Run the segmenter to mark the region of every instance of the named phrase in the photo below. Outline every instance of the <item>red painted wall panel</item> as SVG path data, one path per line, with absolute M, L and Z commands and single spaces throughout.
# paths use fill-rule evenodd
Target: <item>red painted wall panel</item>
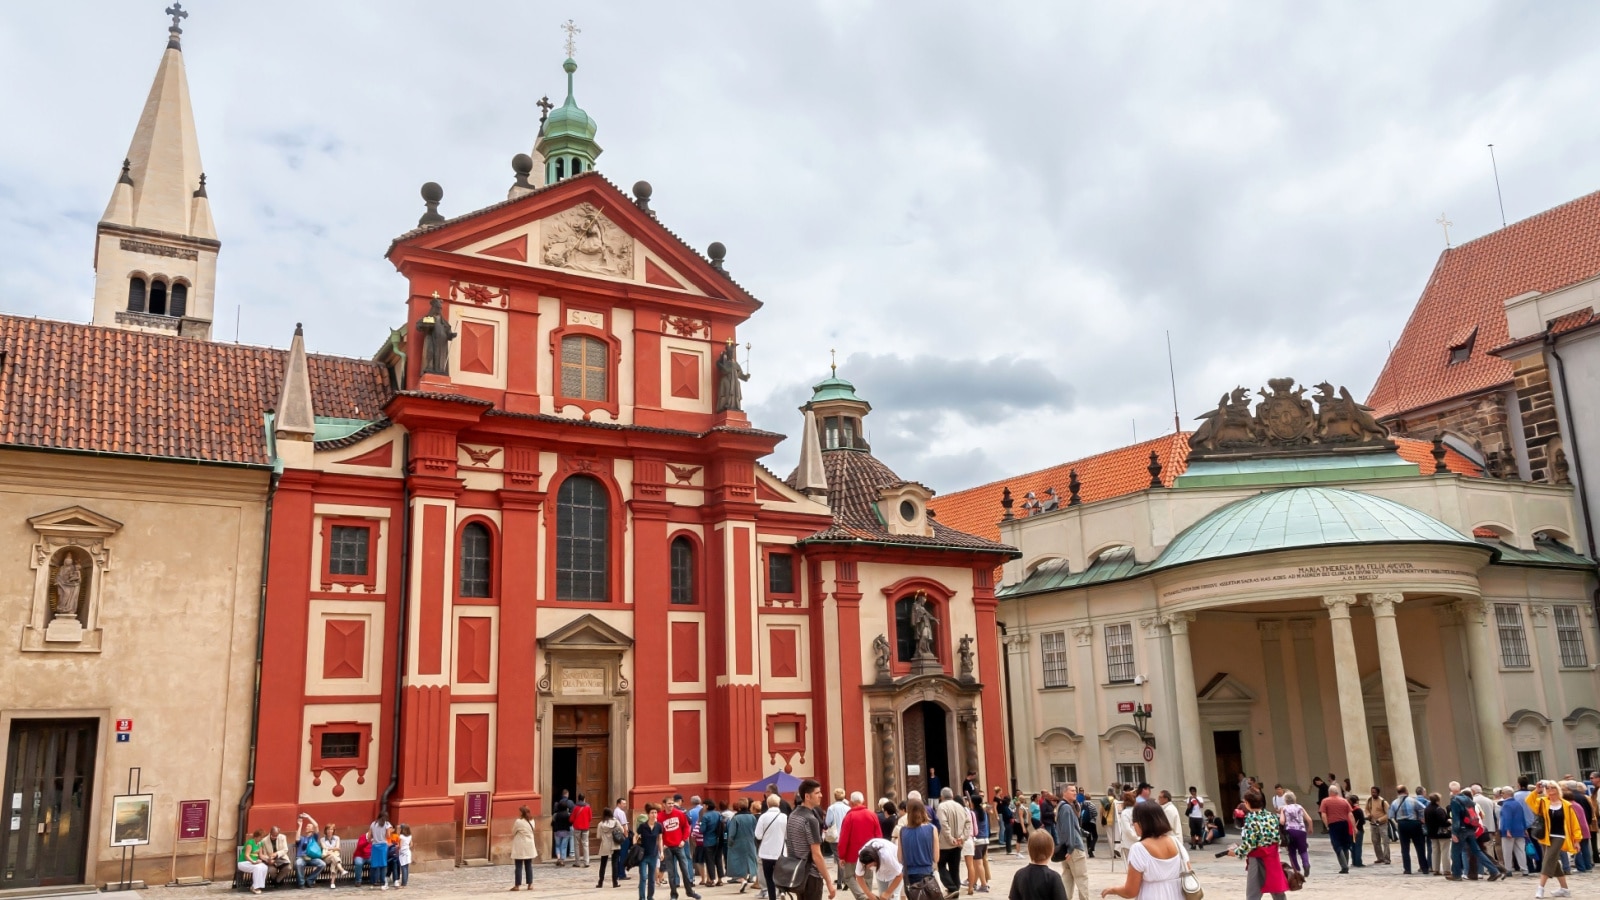
M 733 528 L 732 533 L 732 557 L 734 576 L 734 604 L 735 610 L 734 625 L 736 633 L 733 641 L 736 649 L 735 674 L 746 675 L 754 673 L 750 637 L 751 619 L 754 600 L 750 588 L 752 568 L 751 551 L 749 541 L 750 533 L 748 528 Z
M 696 682 L 700 680 L 699 658 L 700 654 L 699 623 L 692 621 L 676 621 L 671 623 L 671 636 L 672 680 L 676 682 Z
M 458 620 L 457 663 L 456 681 L 464 683 L 487 684 L 491 679 L 492 620 L 487 617 L 463 617 Z
M 435 675 L 442 673 L 443 599 L 448 533 L 446 522 L 447 510 L 439 504 L 424 505 L 422 535 L 422 573 L 419 599 L 418 674 Z
M 323 679 L 363 679 L 366 647 L 366 621 L 361 620 L 326 619 L 323 640 Z
M 774 628 L 769 631 L 770 639 L 770 666 L 772 676 L 776 678 L 798 678 L 798 630 L 790 628 Z
M 694 773 L 702 768 L 701 751 L 701 715 L 700 710 L 673 710 L 672 715 L 672 769 L 674 773 Z
M 488 767 L 490 716 L 486 713 L 456 715 L 455 728 L 455 754 L 454 781 L 461 783 L 482 782 L 488 780 Z

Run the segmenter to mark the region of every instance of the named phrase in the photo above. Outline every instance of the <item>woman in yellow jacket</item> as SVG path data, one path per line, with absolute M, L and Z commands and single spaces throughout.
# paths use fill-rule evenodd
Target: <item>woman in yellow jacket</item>
M 1527 802 L 1535 818 L 1544 822 L 1543 835 L 1537 839 L 1543 849 L 1539 887 L 1534 897 L 1545 897 L 1545 886 L 1551 876 L 1558 879 L 1559 888 L 1548 896 L 1555 897 L 1570 897 L 1561 862 L 1561 853 L 1578 854 L 1581 841 L 1581 828 L 1578 818 L 1579 812 L 1571 801 L 1564 799 L 1559 786 L 1555 781 L 1539 781 L 1538 790 L 1527 795 Z

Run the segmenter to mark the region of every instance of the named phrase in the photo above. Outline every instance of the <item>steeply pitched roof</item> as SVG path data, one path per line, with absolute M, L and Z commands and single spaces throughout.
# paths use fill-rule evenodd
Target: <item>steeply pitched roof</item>
M 833 513 L 833 525 L 804 539 L 810 542 L 865 542 L 993 552 L 1015 557 L 1019 553 L 1012 547 L 953 528 L 936 519 L 932 524 L 933 535 L 907 535 L 890 533 L 878 513 L 876 505 L 881 488 L 908 484 L 870 453 L 856 450 L 833 450 L 822 453 L 829 488 L 828 504 Z M 793 488 L 798 473 L 792 473 L 786 481 Z
M 1392 350 L 1367 401 L 1380 418 L 1414 410 L 1509 383 L 1512 379 L 1512 363 L 1489 353 L 1509 341 L 1503 301 L 1533 291 L 1550 292 L 1600 274 L 1600 192 L 1593 193 L 1443 252 L 1400 337 Z M 1469 358 L 1452 366 L 1449 361 L 1451 347 L 1476 330 Z
M 1020 516 L 1024 495 L 1030 491 L 1042 496 L 1046 489 L 1053 487 L 1063 506 L 1067 503 L 1070 472 L 1076 468 L 1081 483 L 1080 498 L 1086 504 L 1140 491 L 1149 487 L 1149 453 L 1154 450 L 1162 464 L 1161 482 L 1167 487 L 1187 469 L 1188 433 L 1169 435 L 939 497 L 930 502 L 940 522 L 963 531 L 998 540 L 1003 490 L 1010 487 L 1015 505 L 1012 512 Z M 1425 475 L 1434 471 L 1430 442 L 1395 437 L 1399 457 L 1420 467 Z M 1481 478 L 1482 468 L 1448 446 L 1445 461 L 1450 472 Z
M 96 326 L 0 315 L 0 446 L 90 452 L 262 466 L 271 464 L 266 441 L 265 416 L 277 403 L 286 350 L 217 343 Z M 309 371 L 316 416 L 378 420 L 391 393 L 383 367 L 365 360 L 309 354 Z

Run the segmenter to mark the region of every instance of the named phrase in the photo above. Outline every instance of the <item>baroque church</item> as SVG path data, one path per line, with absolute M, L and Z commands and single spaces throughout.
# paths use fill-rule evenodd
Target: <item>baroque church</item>
M 184 67 L 182 9 L 174 3 L 166 48 L 97 233 L 92 325 L 0 315 L 0 487 L 7 495 L 4 627 L 13 639 L 0 654 L 0 724 L 5 816 L 23 826 L 0 834 L 0 889 L 132 881 L 155 884 L 229 877 L 240 836 L 308 814 L 351 835 L 381 810 L 412 827 L 419 866 L 508 857 L 510 822 L 523 804 L 542 816 L 561 791 L 642 803 L 677 791 L 731 799 L 782 773 L 883 796 L 975 774 L 982 783 L 1009 784 L 993 574 L 1018 551 L 941 523 L 929 511 L 932 490 L 885 467 L 864 439 L 870 404 L 833 372 L 795 416 L 801 463 L 784 479 L 762 464 L 784 436 L 754 427 L 744 413 L 737 332 L 762 303 L 730 275 L 720 243 L 698 252 L 657 220 L 645 181 L 624 192 L 598 172 L 597 124 L 576 102 L 577 64 L 568 52 L 565 102 L 547 109 L 530 152 L 514 156 L 506 198 L 447 218 L 439 185 L 423 185 L 421 219 L 390 242 L 397 327 L 368 359 L 307 354 L 299 325 L 286 351 L 221 343 L 212 334 L 219 250 Z

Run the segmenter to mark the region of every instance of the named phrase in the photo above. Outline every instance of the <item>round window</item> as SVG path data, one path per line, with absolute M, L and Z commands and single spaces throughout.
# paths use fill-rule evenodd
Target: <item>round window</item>
M 905 500 L 900 504 L 899 511 L 902 519 L 909 523 L 914 522 L 917 515 L 917 509 L 916 504 L 909 500 Z

